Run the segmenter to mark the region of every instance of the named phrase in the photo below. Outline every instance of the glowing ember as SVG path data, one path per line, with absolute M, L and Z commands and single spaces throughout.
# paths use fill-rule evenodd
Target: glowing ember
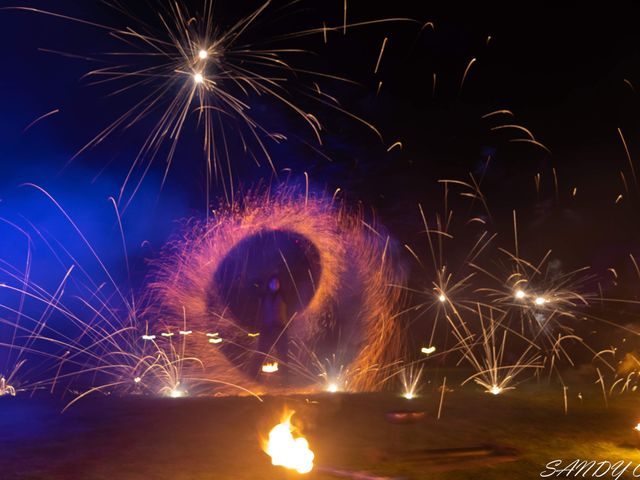
M 490 393 L 494 395 L 498 395 L 502 392 L 502 388 L 501 387 L 497 385 L 493 385 L 489 390 L 489 394 Z
M 141 377 L 137 376 L 139 377 L 135 377 L 134 379 L 134 383 L 140 383 L 141 381 Z
M 4 377 L 0 377 L 0 397 L 6 395 L 15 396 L 16 394 L 15 388 L 10 385 L 8 385 L 6 380 Z
M 331 393 L 335 393 L 339 391 L 339 388 L 337 384 L 335 383 L 330 383 L 329 385 L 328 383 L 326 390 Z
M 309 445 L 307 441 L 304 437 L 293 437 L 294 428 L 291 424 L 291 418 L 295 412 L 292 411 L 285 415 L 281 423 L 272 428 L 269 434 L 268 441 L 264 447 L 264 451 L 271 457 L 272 464 L 276 466 L 281 466 L 296 471 L 301 474 L 309 473 L 313 468 L 314 453 L 309 449 Z
M 159 392 L 162 396 L 173 398 L 182 398 L 188 396 L 188 392 L 185 390 L 180 388 L 180 383 L 177 383 L 173 386 L 166 386 L 162 388 Z
M 543 297 L 536 297 L 534 303 L 535 301 L 535 304 L 540 306 L 545 304 L 548 301 Z
M 204 60 L 208 58 L 208 52 L 205 50 L 203 49 L 199 51 L 198 56 L 201 60 Z
M 206 336 L 212 338 L 209 338 L 209 343 L 216 344 L 222 343 L 223 339 L 219 337 L 219 333 L 217 332 L 214 333 L 207 333 Z
M 169 391 L 168 396 L 171 398 L 181 398 L 186 396 L 186 392 L 176 387 L 176 388 L 173 389 Z
M 193 76 L 194 81 L 196 84 L 200 84 L 204 83 L 204 78 L 202 74 L 200 73 L 195 73 Z
M 524 291 L 522 290 L 517 290 L 515 293 L 515 297 L 518 299 L 523 299 L 526 295 Z
M 151 341 L 155 339 L 157 337 L 154 335 L 142 335 L 142 339 L 146 341 Z
M 414 398 L 414 394 L 412 392 L 408 392 L 403 395 L 403 396 L 405 399 L 410 400 Z
M 435 352 L 436 351 L 436 347 L 435 346 L 432 346 L 428 347 L 422 347 L 421 349 L 421 353 L 428 355 L 429 355 Z
M 446 300 L 446 296 L 444 294 L 440 294 L 440 296 L 438 298 L 441 303 L 444 303 Z
M 263 364 L 261 369 L 263 373 L 274 373 L 278 371 L 279 367 L 278 362 L 271 362 Z
M 634 428 L 634 430 L 640 432 L 640 423 L 638 423 Z

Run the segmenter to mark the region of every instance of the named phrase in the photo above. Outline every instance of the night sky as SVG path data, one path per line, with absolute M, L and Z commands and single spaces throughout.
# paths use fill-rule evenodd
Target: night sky
M 409 1 L 383 2 L 348 1 L 348 21 L 353 22 L 391 17 L 407 17 L 417 21 L 389 23 L 330 33 L 326 46 L 320 34 L 282 41 L 271 40 L 281 35 L 322 25 L 341 25 L 343 1 L 318 2 L 275 3 L 247 36 L 247 42 L 313 51 L 288 57 L 296 67 L 353 79 L 358 85 L 323 79 L 323 90 L 338 98 L 346 109 L 375 124 L 384 137 L 383 141 L 353 119 L 319 107 L 317 112 L 325 131 L 320 156 L 304 144 L 315 140 L 297 118 L 263 98 L 251 98 L 251 110 L 274 130 L 285 132 L 293 140 L 271 147 L 279 179 L 289 176 L 296 183 L 308 172 L 314 190 L 331 192 L 340 187 L 347 202 L 372 211 L 399 244 L 420 244 L 421 223 L 417 204 L 437 212 L 443 193 L 438 178 L 468 179 L 469 171 L 479 178 L 491 157 L 481 188 L 489 200 L 495 230 L 509 236 L 513 209 L 519 212 L 522 245 L 536 257 L 551 247 L 571 266 L 590 264 L 602 270 L 613 264 L 629 269 L 628 254 L 637 250 L 637 222 L 633 219 L 638 197 L 618 131 L 621 127 L 634 160 L 640 150 L 639 121 L 640 58 L 637 3 L 619 2 L 603 9 L 580 2 L 499 5 L 485 2 L 472 6 Z M 116 195 L 132 159 L 148 131 L 146 123 L 111 137 L 70 162 L 74 154 L 123 111 L 140 91 L 109 97 L 111 86 L 93 86 L 82 76 L 97 65 L 80 57 L 95 57 L 120 45 L 103 30 L 30 12 L 3 10 L 0 14 L 2 76 L 0 86 L 0 215 L 7 220 L 26 218 L 63 242 L 74 235 L 50 202 L 32 188 L 19 186 L 27 181 L 40 185 L 61 203 L 112 269 L 120 267 L 121 251 L 113 247 L 118 231 L 108 196 Z M 194 127 L 183 135 L 165 186 L 159 188 L 165 165 L 161 158 L 154 164 L 123 220 L 131 257 L 144 277 L 144 260 L 157 254 L 163 243 L 179 228 L 179 219 L 204 216 L 206 205 L 204 174 L 199 132 Z M 98 1 L 39 1 L 3 3 L 36 7 L 121 28 L 136 23 Z M 239 148 L 234 155 L 236 187 L 244 190 L 276 176 L 264 162 L 259 168 Z M 499 123 L 481 116 L 499 109 L 510 109 L 515 115 L 509 122 L 527 127 L 552 153 L 534 145 L 510 142 L 514 132 L 490 130 Z M 217 6 L 221 25 L 227 25 L 259 6 L 258 2 L 220 2 Z M 159 28 L 155 12 L 138 2 L 132 10 L 139 20 Z M 18 259 L 23 253 L 13 237 L 5 236 L 3 250 Z M 384 37 L 389 38 L 377 75 L 373 72 Z M 24 131 L 32 121 L 53 109 L 61 110 Z M 630 186 L 630 197 L 624 191 L 619 171 L 624 171 Z M 556 169 L 560 193 L 554 193 L 552 169 Z M 476 59 L 460 88 L 463 74 L 472 57 Z M 302 107 L 314 110 L 312 101 L 299 97 Z M 536 193 L 534 176 L 541 173 L 541 192 Z M 467 215 L 468 204 L 461 200 L 461 215 Z M 625 197 L 619 206 L 613 203 L 621 192 Z M 397 140 L 404 147 L 386 151 Z M 310 76 L 300 74 L 300 82 L 309 82 Z M 197 11 L 198 2 L 187 2 Z M 422 26 L 433 21 L 434 29 Z
M 291 411 L 282 421 L 297 438 L 281 450 L 298 452 L 303 434 L 317 453 L 315 479 L 334 474 L 364 478 L 366 473 L 439 478 L 450 468 L 469 468 L 454 478 L 528 478 L 563 456 L 607 459 L 607 475 L 618 476 L 611 461 L 638 456 L 638 415 L 640 307 L 640 1 L 467 2 L 407 0 L 273 0 L 223 55 L 210 44 L 198 61 L 196 44 L 181 56 L 165 35 L 167 49 L 157 56 L 129 55 L 141 41 L 116 31 L 162 32 L 168 5 L 181 5 L 201 19 L 206 2 L 215 3 L 214 23 L 221 33 L 262 6 L 265 0 L 0 0 L 0 398 L 0 478 L 292 478 L 293 473 L 269 469 L 271 416 Z M 171 141 L 161 143 L 152 163 L 129 171 L 159 120 L 185 91 L 193 93 L 170 166 Z M 225 146 L 232 169 L 207 184 L 202 117 L 196 112 L 202 97 L 219 109 L 215 148 Z M 133 62 L 135 71 L 151 67 L 160 58 L 164 76 L 137 85 L 135 75 L 108 82 L 91 72 Z M 241 98 L 273 160 L 273 168 L 247 132 L 222 99 L 227 90 Z M 85 149 L 106 128 L 161 85 L 160 103 Z M 292 109 L 264 91 L 241 94 L 237 67 L 256 68 L 262 81 L 295 105 Z M 287 67 L 271 70 L 275 49 Z M 317 121 L 321 143 L 309 126 Z

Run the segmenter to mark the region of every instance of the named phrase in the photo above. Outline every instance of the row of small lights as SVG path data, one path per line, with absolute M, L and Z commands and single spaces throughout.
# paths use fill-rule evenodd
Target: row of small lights
M 263 373 L 273 373 L 278 371 L 278 365 L 276 361 L 271 364 L 266 364 L 262 366 Z M 326 386 L 326 391 L 330 393 L 337 393 L 340 389 L 336 383 L 332 382 Z M 208 334 L 210 343 L 218 343 L 222 342 L 217 333 L 212 334 Z M 494 395 L 499 395 L 503 389 L 498 386 L 494 386 L 488 391 Z M 548 301 L 543 297 L 536 297 L 534 301 L 535 305 L 544 305 Z M 421 348 L 421 352 L 428 355 L 435 352 L 435 347 Z M 518 299 L 522 299 L 526 297 L 526 293 L 521 290 L 517 290 L 514 296 Z M 142 335 L 143 340 L 152 340 L 157 337 L 154 335 Z M 206 51 L 201 50 L 199 57 L 202 59 L 206 59 L 208 55 Z M 438 300 L 442 303 L 446 302 L 447 298 L 444 294 L 440 294 Z M 414 398 L 413 393 L 406 393 L 402 396 L 409 400 Z M 201 74 L 196 74 L 195 82 L 200 83 L 203 81 Z M 187 335 L 193 333 L 190 331 L 180 331 L 180 335 Z M 140 377 L 136 377 L 134 380 L 137 384 L 141 381 Z M 172 333 L 162 333 L 161 336 L 172 336 Z M 640 424 L 638 424 L 635 429 L 640 431 Z M 248 334 L 251 336 L 258 336 L 255 334 Z M 197 79 L 199 75 L 200 80 Z
M 206 333 L 206 336 L 209 337 L 209 343 L 218 344 L 224 340 L 219 336 L 219 333 Z M 141 339 L 147 341 L 153 341 L 158 337 L 154 334 L 142 334 Z M 190 330 L 180 330 L 178 333 L 183 336 L 190 335 L 194 332 Z M 160 336 L 169 338 L 174 336 L 176 334 L 169 332 L 161 332 Z M 260 336 L 259 331 L 254 333 L 250 332 L 246 335 L 253 338 Z
M 534 303 L 539 306 L 545 305 L 548 301 L 545 297 L 538 296 L 534 298 Z M 521 300 L 527 297 L 527 295 L 524 291 L 519 289 L 515 293 L 514 295 L 516 299 Z M 438 296 L 438 300 L 442 303 L 444 303 L 447 301 L 447 297 L 442 293 Z

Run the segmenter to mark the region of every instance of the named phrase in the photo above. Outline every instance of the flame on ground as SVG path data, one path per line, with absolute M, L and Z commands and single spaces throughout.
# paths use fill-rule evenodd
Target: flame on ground
M 285 415 L 281 423 L 272 428 L 269 434 L 268 440 L 264 447 L 264 451 L 269 455 L 274 466 L 281 466 L 296 471 L 301 474 L 309 473 L 313 468 L 314 453 L 309 448 L 308 441 L 302 436 L 294 437 L 293 433 L 295 429 L 291 424 L 291 418 L 295 412 L 291 411 Z

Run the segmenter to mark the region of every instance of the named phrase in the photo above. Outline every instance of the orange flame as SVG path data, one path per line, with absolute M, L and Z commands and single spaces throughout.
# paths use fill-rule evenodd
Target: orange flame
M 301 474 L 309 473 L 313 468 L 314 452 L 310 450 L 308 441 L 302 436 L 294 437 L 293 433 L 295 429 L 290 422 L 294 412 L 294 411 L 285 414 L 281 422 L 272 428 L 269 433 L 268 440 L 263 448 L 265 452 L 269 455 L 274 466 L 281 466 L 296 471 Z
M 278 362 L 269 362 L 262 365 L 261 370 L 264 373 L 274 373 L 278 371 L 279 370 L 279 366 Z

